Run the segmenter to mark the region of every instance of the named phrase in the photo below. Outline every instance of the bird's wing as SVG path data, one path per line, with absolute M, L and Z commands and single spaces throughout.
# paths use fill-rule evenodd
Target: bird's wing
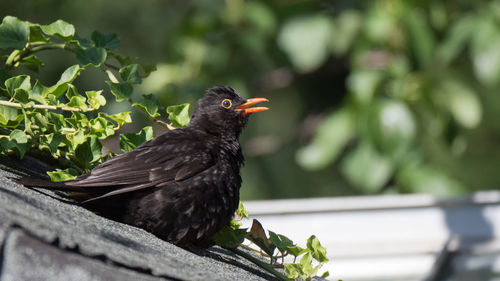
M 200 141 L 183 141 L 176 136 L 171 139 L 165 138 L 157 140 L 158 138 L 139 147 L 135 150 L 120 155 L 107 161 L 93 169 L 90 173 L 82 176 L 74 180 L 64 183 L 69 187 L 81 187 L 88 193 L 102 194 L 92 200 L 133 191 L 155 186 L 163 186 L 175 181 L 182 181 L 191 177 L 215 165 L 215 159 L 202 144 Z M 105 194 L 101 193 L 106 190 Z

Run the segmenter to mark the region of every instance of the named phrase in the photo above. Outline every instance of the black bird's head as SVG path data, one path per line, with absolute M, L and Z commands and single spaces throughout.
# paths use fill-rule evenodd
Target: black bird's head
M 216 86 L 207 90 L 204 97 L 198 101 L 198 105 L 192 116 L 191 125 L 195 126 L 199 126 L 213 133 L 232 134 L 238 136 L 248 120 L 249 115 L 253 113 L 268 110 L 268 107 L 251 107 L 252 105 L 269 100 L 262 98 L 243 99 L 233 88 L 227 86 Z

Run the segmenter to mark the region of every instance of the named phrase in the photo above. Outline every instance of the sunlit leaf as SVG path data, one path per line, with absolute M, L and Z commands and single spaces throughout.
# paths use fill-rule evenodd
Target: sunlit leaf
M 119 72 L 121 77 L 124 81 L 129 82 L 134 84 L 138 84 L 142 82 L 142 80 L 139 75 L 138 70 L 139 65 L 137 64 L 131 64 L 121 68 Z
M 156 96 L 152 94 L 146 94 L 148 95 L 143 95 L 143 100 L 139 102 L 135 103 L 131 105 L 138 108 L 153 118 L 160 116 L 158 112 L 158 106 L 159 108 L 158 100 Z
M 341 171 L 348 181 L 355 186 L 363 189 L 364 193 L 374 193 L 379 191 L 384 184 L 386 184 L 394 171 L 394 164 L 386 157 L 375 150 L 373 146 L 366 141 L 356 146 L 354 150 L 350 152 L 342 162 Z
M 140 132 L 136 134 L 132 133 L 126 134 L 121 134 L 120 137 L 120 149 L 125 152 L 127 152 L 131 151 L 146 141 L 151 140 L 153 137 L 153 132 L 152 127 L 148 126 L 143 128 Z
M 29 33 L 29 27 L 27 23 L 18 19 L 18 18 L 11 16 L 7 16 L 3 18 L 2 24 L 0 24 L 0 49 L 10 48 L 19 49 L 23 49 L 28 41 Z
M 70 180 L 74 179 L 79 175 L 77 171 L 72 168 L 68 168 L 63 170 L 61 169 L 56 169 L 56 171 L 48 171 L 47 173 L 50 177 L 53 182 L 58 182 Z
M 133 92 L 133 88 L 131 84 L 132 83 L 127 82 L 119 83 L 115 83 L 108 81 L 106 81 L 109 87 L 111 92 L 115 97 L 117 102 L 122 102 L 120 101 L 128 100 L 131 96 Z
M 169 119 L 175 127 L 183 127 L 188 125 L 190 120 L 189 109 L 189 105 L 190 104 L 186 103 L 184 104 L 168 106 L 166 111 L 169 115 L 168 117 Z
M 315 170 L 323 168 L 336 160 L 347 143 L 355 134 L 355 124 L 351 111 L 344 109 L 333 113 L 326 117 L 319 126 L 311 143 L 297 152 L 296 157 L 298 163 L 303 167 L 310 170 Z
M 329 43 L 332 29 L 332 22 L 329 17 L 322 15 L 312 15 L 292 19 L 285 23 L 280 32 L 278 38 L 278 43 L 280 47 L 288 56 L 296 69 L 300 72 L 309 72 L 314 70 L 324 63 L 328 56 Z
M 41 25 L 40 27 L 44 33 L 54 36 L 57 35 L 62 38 L 68 40 L 73 36 L 75 35 L 75 29 L 73 25 L 59 19 L 59 20 L 56 21 L 48 25 Z
M 235 248 L 241 244 L 245 238 L 247 231 L 247 229 L 234 229 L 228 226 L 225 226 L 215 234 L 211 239 L 219 246 L 225 248 Z

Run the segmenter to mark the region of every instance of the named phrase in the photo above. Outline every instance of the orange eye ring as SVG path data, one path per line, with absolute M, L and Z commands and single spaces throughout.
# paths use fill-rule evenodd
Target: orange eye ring
M 221 102 L 221 106 L 227 109 L 230 109 L 232 107 L 232 103 L 231 100 L 227 99 L 225 99 Z

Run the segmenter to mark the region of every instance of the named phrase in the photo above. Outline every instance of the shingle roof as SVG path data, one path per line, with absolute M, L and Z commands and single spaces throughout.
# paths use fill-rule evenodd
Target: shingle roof
M 57 195 L 47 191 L 26 188 L 9 180 L 14 174 L 8 170 L 20 171 L 19 162 L 4 158 L 0 167 L 0 241 L 1 251 L 0 280 L 158 280 L 277 280 L 274 277 L 262 271 L 254 265 L 220 248 L 213 248 L 223 259 L 219 260 L 214 258 L 198 256 L 157 238 L 144 230 L 103 218 L 77 205 L 58 200 Z

